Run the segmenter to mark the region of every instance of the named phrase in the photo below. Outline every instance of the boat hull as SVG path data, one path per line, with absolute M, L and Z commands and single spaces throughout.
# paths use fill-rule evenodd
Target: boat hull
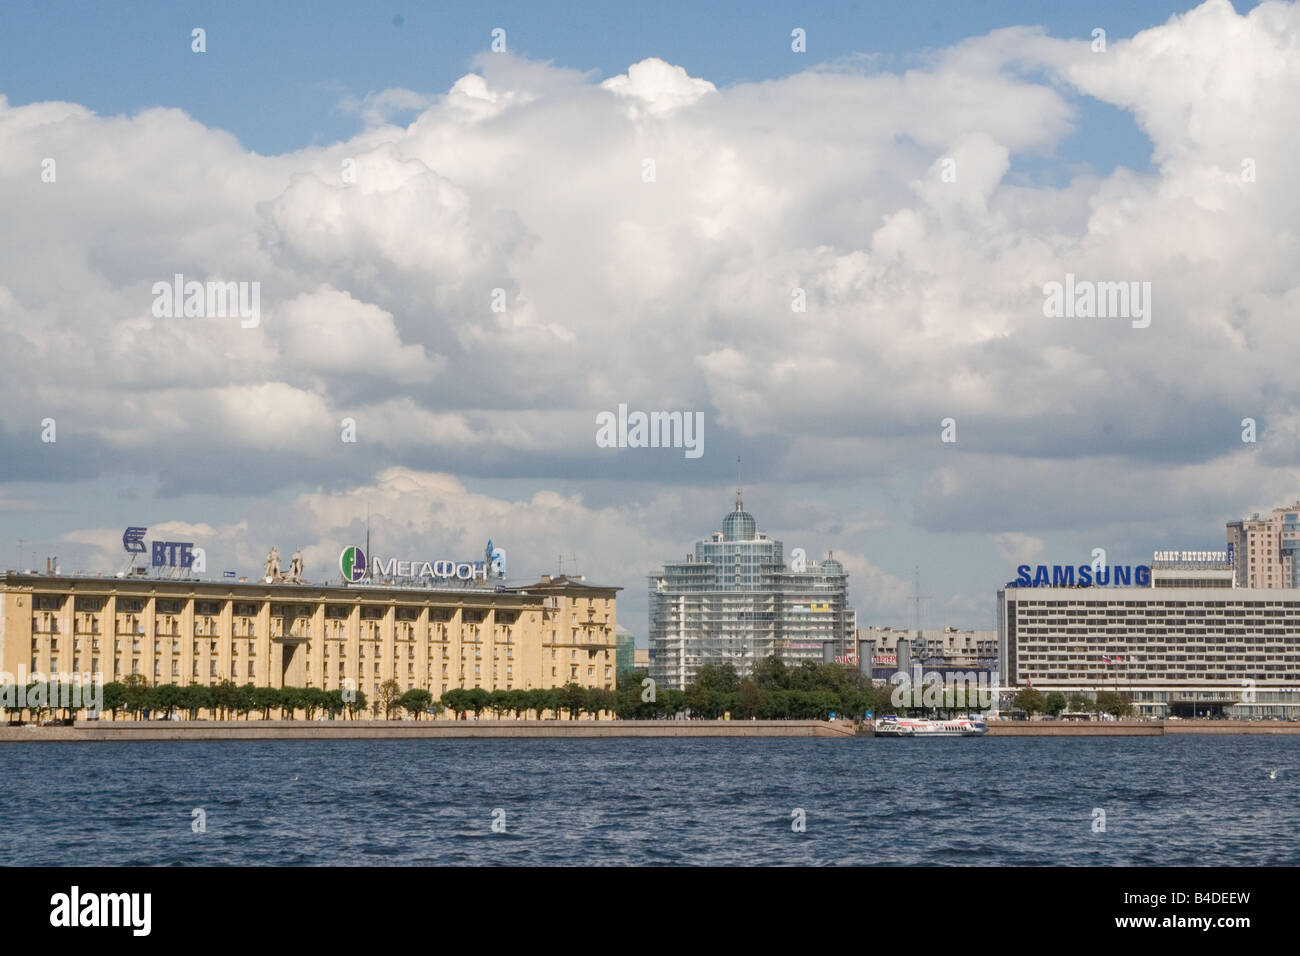
M 875 737 L 919 738 L 942 737 L 979 737 L 987 734 L 987 724 L 970 720 L 936 721 L 905 719 L 907 720 L 880 720 L 875 723 L 873 731 Z

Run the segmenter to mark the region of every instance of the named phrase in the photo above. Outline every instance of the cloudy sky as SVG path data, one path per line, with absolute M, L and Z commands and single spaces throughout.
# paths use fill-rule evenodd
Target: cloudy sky
M 0 243 L 0 569 L 59 555 L 64 569 L 116 570 L 126 524 L 206 547 L 209 573 L 257 574 L 268 547 L 304 549 L 310 579 L 336 578 L 339 549 L 363 541 L 367 508 L 378 553 L 424 558 L 478 558 L 489 536 L 508 551 L 512 580 L 563 567 L 623 588 L 619 622 L 644 639 L 646 574 L 719 526 L 741 474 L 747 508 L 770 535 L 846 563 L 860 624 L 909 624 L 914 569 L 919 568 L 925 625 L 994 626 L 994 593 L 1020 563 L 1086 563 L 1100 546 L 1114 563 L 1139 563 L 1162 548 L 1223 548 L 1223 522 L 1299 497 L 1300 241 L 1299 9 L 1291 3 L 1101 4 L 1066 13 L 988 0 L 979 4 L 912 3 L 885 14 L 846 4 L 807 14 L 760 4 L 742 22 L 683 3 L 558 13 L 544 5 L 424 9 L 183 4 L 118 11 L 91 4 L 14 4 L 0 33 Z M 703 450 L 598 447 L 595 416 L 619 408 L 703 413 Z M 1079 281 L 1151 283 L 1149 327 L 1118 317 L 1045 317 L 1044 285 Z M 259 283 L 257 325 L 232 317 L 159 314 L 154 285 L 186 281 Z

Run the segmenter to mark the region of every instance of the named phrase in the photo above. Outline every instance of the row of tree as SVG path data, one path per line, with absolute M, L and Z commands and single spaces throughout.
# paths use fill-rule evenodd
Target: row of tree
M 678 712 L 689 711 L 691 715 L 715 720 L 729 713 L 733 719 L 827 719 L 831 714 L 860 717 L 866 713 L 882 714 L 896 712 L 891 700 L 892 687 L 876 687 L 856 669 L 818 662 L 804 662 L 792 668 L 774 655 L 759 662 L 752 676 L 742 680 L 732 664 L 699 666 L 694 679 L 683 691 L 661 690 L 648 683 L 648 676 L 643 670 L 620 674 L 615 712 L 620 718 L 649 719 L 674 716 Z
M 1095 699 L 1077 692 L 1068 696 L 1058 691 L 1052 691 L 1045 695 L 1033 687 L 1026 687 L 1017 692 L 1013 700 L 1013 707 L 1026 712 L 1031 717 L 1035 714 L 1045 714 L 1055 717 L 1065 712 L 1094 714 L 1105 713 L 1118 718 L 1132 716 L 1134 712 L 1133 704 L 1127 696 L 1120 692 L 1101 690 L 1096 692 Z
M 175 713 L 194 720 L 203 711 L 218 719 L 248 719 L 256 713 L 262 718 L 313 719 L 322 714 L 332 718 L 355 718 L 367 715 L 389 719 L 408 714 L 416 719 L 448 709 L 458 717 L 488 713 L 495 717 L 536 717 L 566 715 L 573 720 L 585 714 L 613 713 L 616 701 L 615 692 L 571 683 L 561 688 L 538 690 L 453 689 L 436 701 L 430 691 L 419 689 L 403 691 L 395 679 L 382 683 L 372 701 L 364 692 L 290 687 L 271 688 L 223 681 L 214 685 L 150 685 L 142 675 L 131 675 L 122 681 L 103 684 L 101 708 L 115 719 L 120 712 L 136 718 L 171 719 Z M 37 682 L 27 686 L 24 695 L 13 694 L 1 701 L 21 719 L 38 721 L 56 715 L 70 720 L 78 710 L 90 710 L 91 686 L 75 688 Z
M 447 710 L 459 718 L 483 716 L 532 719 L 611 715 L 626 719 L 663 719 L 688 711 L 692 716 L 716 719 L 728 714 L 737 719 L 827 719 L 832 714 L 857 717 L 902 712 L 892 701 L 893 686 L 878 687 L 855 669 L 813 661 L 790 667 L 774 656 L 761 661 L 750 678 L 742 680 L 732 664 L 702 666 L 685 690 L 658 689 L 643 670 L 621 673 L 615 690 L 588 688 L 572 683 L 559 688 L 519 690 L 452 689 L 436 700 L 427 689 L 403 690 L 394 679 L 381 684 L 372 702 L 364 692 L 290 687 L 272 688 L 224 681 L 215 685 L 149 685 L 141 674 L 103 685 L 102 709 L 116 718 L 120 710 L 135 717 L 169 718 L 178 713 L 195 720 L 202 711 L 221 719 L 277 716 L 283 719 L 374 716 L 390 719 L 407 713 L 416 719 Z M 1047 693 L 1028 687 L 1017 692 L 1012 706 L 1031 715 L 1069 712 L 1106 713 L 1121 718 L 1133 714 L 1132 702 L 1120 692 L 1098 691 L 1093 699 L 1082 694 Z M 70 718 L 89 690 L 32 683 L 22 699 L 15 695 L 9 709 L 36 721 L 55 714 Z M 963 709 L 963 700 L 949 700 L 951 690 L 945 691 L 940 710 Z

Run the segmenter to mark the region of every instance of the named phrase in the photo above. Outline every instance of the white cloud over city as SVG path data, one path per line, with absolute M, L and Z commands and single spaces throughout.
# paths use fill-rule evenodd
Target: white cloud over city
M 1108 535 L 1143 547 L 1176 520 L 1221 541 L 1224 516 L 1292 501 L 1300 488 L 1295 322 L 1300 301 L 1300 190 L 1294 174 L 1300 126 L 1278 121 L 1300 97 L 1300 9 L 1269 2 L 1242 16 L 1214 0 L 1132 38 L 1111 36 L 1105 53 L 1029 26 L 972 38 L 893 73 L 853 64 L 813 65 L 779 79 L 726 86 L 654 58 L 605 79 L 559 65 L 487 53 L 448 91 L 383 90 L 344 104 L 367 124 L 352 140 L 267 157 L 171 108 L 102 117 L 71 103 L 0 104 L 0 330 L 7 383 L 0 418 L 0 482 L 24 482 L 21 491 L 0 492 L 0 510 L 62 491 L 40 479 L 117 480 L 128 474 L 157 483 L 153 520 L 186 524 L 225 562 L 256 572 L 267 546 L 304 547 L 309 573 L 333 573 L 339 547 L 364 533 L 365 512 L 392 547 L 420 555 L 475 556 L 490 535 L 508 549 L 515 573 L 553 569 L 557 554 L 577 554 L 590 577 L 630 589 L 624 625 L 643 635 L 645 574 L 719 525 L 742 454 L 747 504 L 765 531 L 844 560 L 860 624 L 905 622 L 914 564 L 947 571 L 945 535 L 962 535 L 961 554 L 984 557 L 934 598 L 944 623 L 990 626 L 994 590 L 1018 563 Z M 673 450 L 597 449 L 594 416 L 619 405 L 705 412 L 705 456 L 697 463 Z M 1083 97 L 1129 112 L 1152 144 L 1150 170 L 1070 168 L 1068 148 Z M 1065 278 L 1152 283 L 1152 323 L 1043 317 L 1043 285 Z M 180 272 L 188 279 L 260 282 L 262 320 L 155 318 L 151 286 Z M 111 566 L 119 558 L 121 530 L 65 525 L 57 536 Z M 181 495 L 225 496 L 198 518 L 170 502 Z M 39 443 L 42 419 L 58 421 L 57 455 Z M 1070 169 L 1063 180 L 1026 173 L 1038 163 Z M 478 483 L 506 477 L 515 491 L 479 492 Z M 1258 421 L 1258 443 L 1240 441 L 1244 417 Z M 357 443 L 340 442 L 342 419 L 356 421 Z M 957 442 L 940 443 L 941 420 L 951 417 Z M 793 289 L 804 290 L 807 311 L 791 311 Z M 55 182 L 40 179 L 44 159 L 56 160 Z

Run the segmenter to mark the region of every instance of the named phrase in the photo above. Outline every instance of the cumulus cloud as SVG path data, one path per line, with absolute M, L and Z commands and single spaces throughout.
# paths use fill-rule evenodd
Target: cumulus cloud
M 1045 543 L 1042 539 L 1018 532 L 1004 532 L 993 536 L 993 542 L 996 553 L 1005 564 L 1018 564 L 1024 562 L 1030 562 L 1039 557 L 1044 551 Z
M 690 544 L 681 526 L 660 537 L 648 507 L 729 478 L 733 448 L 793 494 L 824 498 L 852 514 L 860 487 L 897 508 L 890 533 L 971 534 L 970 554 L 1050 546 L 1120 510 L 1136 542 L 1194 504 L 1220 520 L 1237 499 L 1290 498 L 1300 473 L 1292 328 L 1300 295 L 1299 191 L 1289 171 L 1300 142 L 1288 105 L 1300 98 L 1297 6 L 1266 2 L 1241 16 L 1224 0 L 1214 0 L 1094 54 L 1087 43 L 1020 26 L 965 40 L 900 73 L 861 60 L 727 87 L 652 57 L 603 82 L 575 70 L 505 55 L 484 56 L 446 92 L 386 91 L 350 104 L 367 126 L 349 141 L 266 157 L 170 108 L 107 118 L 70 103 L 0 104 L 0 334 L 5 344 L 7 400 L 0 408 L 0 479 L 129 474 L 168 493 L 298 494 L 306 480 L 323 486 L 312 507 L 352 506 L 380 469 L 525 479 L 541 490 L 499 520 L 568 519 L 628 540 L 606 559 L 630 577 Z M 704 410 L 711 444 L 700 462 L 606 454 L 594 445 L 593 414 L 618 406 Z M 192 279 L 260 282 L 263 321 L 155 318 L 149 287 L 178 273 Z M 1152 145 L 1150 169 L 1078 169 L 1068 152 L 1088 98 L 1130 113 Z M 1043 285 L 1065 279 L 1151 282 L 1153 321 L 1045 318 Z M 585 488 L 626 476 L 646 479 L 627 508 L 574 500 Z M 844 553 L 867 555 L 881 543 L 869 525 L 844 518 Z M 61 445 L 37 451 L 33 422 L 57 417 Z M 477 529 L 427 528 L 467 548 Z M 356 419 L 361 442 L 339 442 L 341 418 Z M 1259 421 L 1258 443 L 1240 441 L 1243 417 Z M 1033 163 L 1054 166 L 1060 181 L 1023 174 Z M 58 160 L 57 182 L 40 181 L 44 157 Z M 939 442 L 943 419 L 956 420 L 956 443 Z

